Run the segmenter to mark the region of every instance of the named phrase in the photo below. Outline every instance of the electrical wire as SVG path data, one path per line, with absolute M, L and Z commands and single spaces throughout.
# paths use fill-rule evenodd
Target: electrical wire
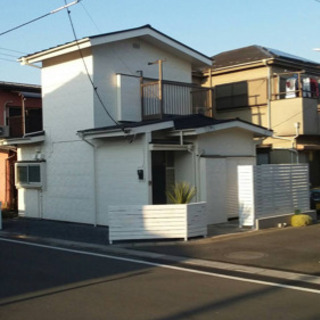
M 99 28 L 95 22 L 92 17 L 89 13 L 87 9 L 85 7 L 82 1 L 80 4 L 91 21 L 99 33 L 101 32 Z
M 87 77 L 91 85 L 94 90 L 95 94 L 99 101 L 102 107 L 110 119 L 118 126 L 122 127 L 113 117 L 107 109 L 100 95 L 97 90 L 98 90 L 98 87 L 96 87 L 90 74 L 86 63 L 82 52 L 79 44 L 77 35 L 75 29 L 73 21 L 71 17 L 71 12 L 67 7 L 67 12 L 70 24 L 73 34 L 76 43 L 78 48 L 79 53 L 83 63 Z M 64 1 L 66 5 L 66 0 L 64 0 Z
M 27 25 L 42 19 L 52 14 L 54 14 L 64 9 L 76 4 L 80 2 L 82 0 L 77 0 L 70 3 L 69 4 L 65 3 L 65 6 L 55 9 L 43 15 L 26 22 L 10 29 L 0 33 L 0 36 L 4 35 L 11 32 L 23 27 Z
M 26 52 L 18 51 L 19 50 L 10 49 L 2 47 L 0 47 L 0 51 L 1 50 L 17 53 L 22 54 L 26 54 Z
M 5 53 L 1 53 L 0 51 L 0 55 L 3 55 L 9 57 L 18 58 L 18 56 L 16 55 L 9 54 Z
M 1 58 L 0 56 L 0 60 L 6 61 L 8 62 L 17 63 L 15 64 L 19 63 L 15 60 L 8 59 L 6 58 Z

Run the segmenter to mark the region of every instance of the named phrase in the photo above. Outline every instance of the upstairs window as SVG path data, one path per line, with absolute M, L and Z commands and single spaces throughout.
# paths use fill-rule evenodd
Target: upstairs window
M 43 185 L 43 167 L 44 163 L 42 162 L 17 162 L 15 165 L 15 183 L 17 188 L 41 188 Z
M 216 106 L 217 110 L 222 110 L 243 107 L 248 107 L 248 85 L 247 81 L 241 81 L 243 82 L 238 82 L 216 86 L 215 89 Z

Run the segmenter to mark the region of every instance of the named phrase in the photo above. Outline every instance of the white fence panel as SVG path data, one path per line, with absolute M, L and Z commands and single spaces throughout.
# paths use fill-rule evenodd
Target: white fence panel
M 122 206 L 109 206 L 109 242 L 111 243 L 116 240 L 152 239 L 178 238 L 182 238 L 186 240 L 190 237 L 199 236 L 206 236 L 207 232 L 206 217 L 206 205 L 204 201 L 199 203 L 177 205 L 150 205 L 142 206 L 138 205 Z
M 264 218 L 270 216 L 293 213 L 297 209 L 302 211 L 309 210 L 309 175 L 308 166 L 304 164 L 282 164 L 280 165 L 241 166 L 238 167 L 239 197 L 240 207 L 239 211 L 240 223 L 241 226 L 254 226 L 255 219 Z

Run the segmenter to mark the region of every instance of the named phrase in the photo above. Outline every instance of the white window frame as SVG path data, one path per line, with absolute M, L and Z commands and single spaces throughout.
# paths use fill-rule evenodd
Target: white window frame
M 20 189 L 23 188 L 43 188 L 44 184 L 44 162 L 35 162 L 29 161 L 31 162 L 16 162 L 15 165 L 15 182 L 16 188 Z M 40 181 L 30 181 L 29 172 L 29 168 L 32 167 L 39 167 L 40 171 Z M 22 168 L 23 167 L 27 168 L 27 181 L 19 181 L 19 179 L 18 168 Z

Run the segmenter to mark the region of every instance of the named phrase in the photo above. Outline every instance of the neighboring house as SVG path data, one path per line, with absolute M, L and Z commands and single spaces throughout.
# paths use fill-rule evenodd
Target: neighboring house
M 276 50 L 255 45 L 221 53 L 213 57 L 213 65 L 212 72 L 207 74 L 206 86 L 214 87 L 214 94 L 213 113 L 215 118 L 220 119 L 238 117 L 243 120 L 272 129 L 274 136 L 257 142 L 257 156 L 258 164 L 269 163 L 273 164 L 284 163 L 309 163 L 311 186 L 320 186 L 320 127 L 319 90 L 320 64 Z
M 9 138 L 20 138 L 29 133 L 43 130 L 42 129 L 41 90 L 40 86 L 27 84 L 4 82 L 0 82 L 0 139 Z M 14 174 L 14 164 L 17 159 L 17 151 L 15 146 L 0 146 L 0 200 L 2 204 L 2 208 L 17 209 L 17 191 L 15 187 Z
M 211 112 L 211 89 L 193 85 L 192 74 L 211 67 L 211 59 L 147 25 L 138 28 L 95 36 L 68 43 L 20 58 L 24 64 L 42 63 L 42 85 L 44 133 L 39 135 L 31 135 L 21 139 L 8 139 L 5 144 L 18 146 L 17 183 L 19 194 L 19 214 L 29 217 L 108 225 L 108 206 L 113 205 L 132 205 L 163 204 L 167 202 L 166 191 L 177 181 L 186 181 L 198 188 L 195 201 L 202 200 L 208 203 L 208 224 L 226 221 L 229 216 L 237 215 L 237 164 L 255 164 L 255 146 L 253 138 L 269 136 L 271 132 L 262 127 L 240 120 L 216 120 L 197 113 Z

